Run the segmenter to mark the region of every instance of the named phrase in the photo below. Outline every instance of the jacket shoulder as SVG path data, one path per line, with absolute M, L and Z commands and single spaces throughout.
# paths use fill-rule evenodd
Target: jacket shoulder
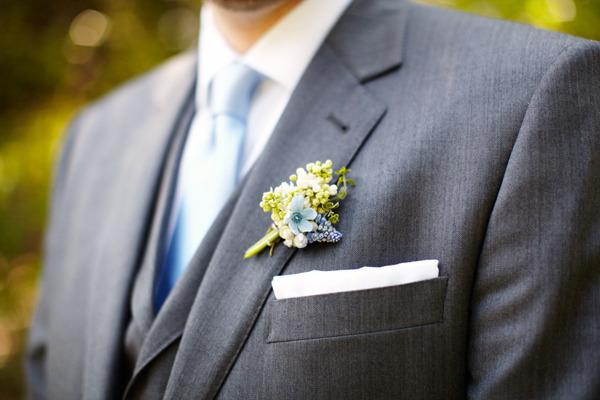
M 146 73 L 123 84 L 106 95 L 80 110 L 73 119 L 64 136 L 55 174 L 57 183 L 72 170 L 74 165 L 86 167 L 81 170 L 91 170 L 86 165 L 91 165 L 94 160 L 98 163 L 117 157 L 116 149 L 126 149 L 125 144 L 139 136 L 150 139 L 150 132 L 143 130 L 140 134 L 140 128 L 150 116 L 163 115 L 171 109 L 173 96 L 180 97 L 189 90 L 193 81 L 196 62 L 196 52 L 190 51 L 173 57 Z
M 78 119 L 83 119 L 100 115 L 106 116 L 106 113 L 123 111 L 123 107 L 133 104 L 142 105 L 154 101 L 162 95 L 164 86 L 170 82 L 177 80 L 185 79 L 189 80 L 193 79 L 193 73 L 196 62 L 196 51 L 190 50 L 171 57 L 149 71 L 126 82 L 111 91 L 107 94 L 83 108 L 79 113 Z
M 410 3 L 410 22 L 412 31 L 416 35 L 421 35 L 425 38 L 429 38 L 429 45 L 436 45 L 445 49 L 460 46 L 467 50 L 471 50 L 471 54 L 475 55 L 493 52 L 499 57 L 512 57 L 512 60 L 523 63 L 550 62 L 555 59 L 568 47 L 589 44 L 599 44 L 596 42 L 558 32 L 541 29 L 525 24 L 485 17 L 445 8 L 441 8 L 420 4 Z

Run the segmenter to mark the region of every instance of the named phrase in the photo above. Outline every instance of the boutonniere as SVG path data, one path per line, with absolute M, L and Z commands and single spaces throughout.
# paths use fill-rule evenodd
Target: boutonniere
M 355 186 L 354 180 L 347 177 L 350 170 L 345 167 L 333 172 L 333 164 L 330 159 L 325 162 L 317 161 L 306 165 L 306 169 L 298 168 L 295 174 L 290 176 L 289 182 L 285 182 L 263 194 L 260 206 L 265 213 L 271 213 L 272 223 L 264 236 L 246 251 L 244 258 L 251 258 L 269 246 L 271 255 L 276 244 L 281 241 L 288 247 L 303 248 L 312 243 L 337 243 L 342 237 L 342 233 L 335 229 L 335 225 L 339 222 L 340 216 L 336 211 L 347 195 L 348 186 Z

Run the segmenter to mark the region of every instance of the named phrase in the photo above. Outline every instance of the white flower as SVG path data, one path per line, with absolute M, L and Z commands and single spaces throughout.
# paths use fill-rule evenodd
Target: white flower
M 330 185 L 329 188 L 329 194 L 330 196 L 334 196 L 337 195 L 338 189 L 336 185 Z
M 296 172 L 297 179 L 296 183 L 299 188 L 311 188 L 315 192 L 319 191 L 322 182 L 322 178 L 320 178 L 311 173 L 307 173 L 303 168 L 298 168 Z
M 284 182 L 278 186 L 274 189 L 274 193 L 279 194 L 283 195 L 281 196 L 285 196 L 289 193 L 292 192 L 295 188 L 293 184 L 289 184 L 288 182 Z
M 294 237 L 293 242 L 294 247 L 301 248 L 303 248 L 307 246 L 308 242 L 307 236 L 301 233 Z
M 285 225 L 279 228 L 279 234 L 282 239 L 284 239 L 284 245 L 288 247 L 292 247 L 295 237 L 294 233 L 291 230 L 287 225 Z

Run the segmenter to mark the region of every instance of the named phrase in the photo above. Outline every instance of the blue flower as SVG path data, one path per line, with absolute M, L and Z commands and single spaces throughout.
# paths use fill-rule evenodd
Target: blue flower
M 288 225 L 291 231 L 296 235 L 307 232 L 311 232 L 314 226 L 311 222 L 316 218 L 317 212 L 313 209 L 309 207 L 304 208 L 304 196 L 300 195 L 295 195 L 290 203 L 289 209 L 285 217 L 283 222 Z

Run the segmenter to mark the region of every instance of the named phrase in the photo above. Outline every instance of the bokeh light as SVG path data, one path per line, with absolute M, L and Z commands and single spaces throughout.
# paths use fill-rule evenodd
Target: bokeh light
M 98 11 L 89 9 L 83 11 L 75 17 L 71 23 L 69 31 L 69 35 L 73 43 L 80 46 L 93 47 L 99 46 L 103 43 L 109 32 L 110 24 L 108 17 L 104 14 Z

